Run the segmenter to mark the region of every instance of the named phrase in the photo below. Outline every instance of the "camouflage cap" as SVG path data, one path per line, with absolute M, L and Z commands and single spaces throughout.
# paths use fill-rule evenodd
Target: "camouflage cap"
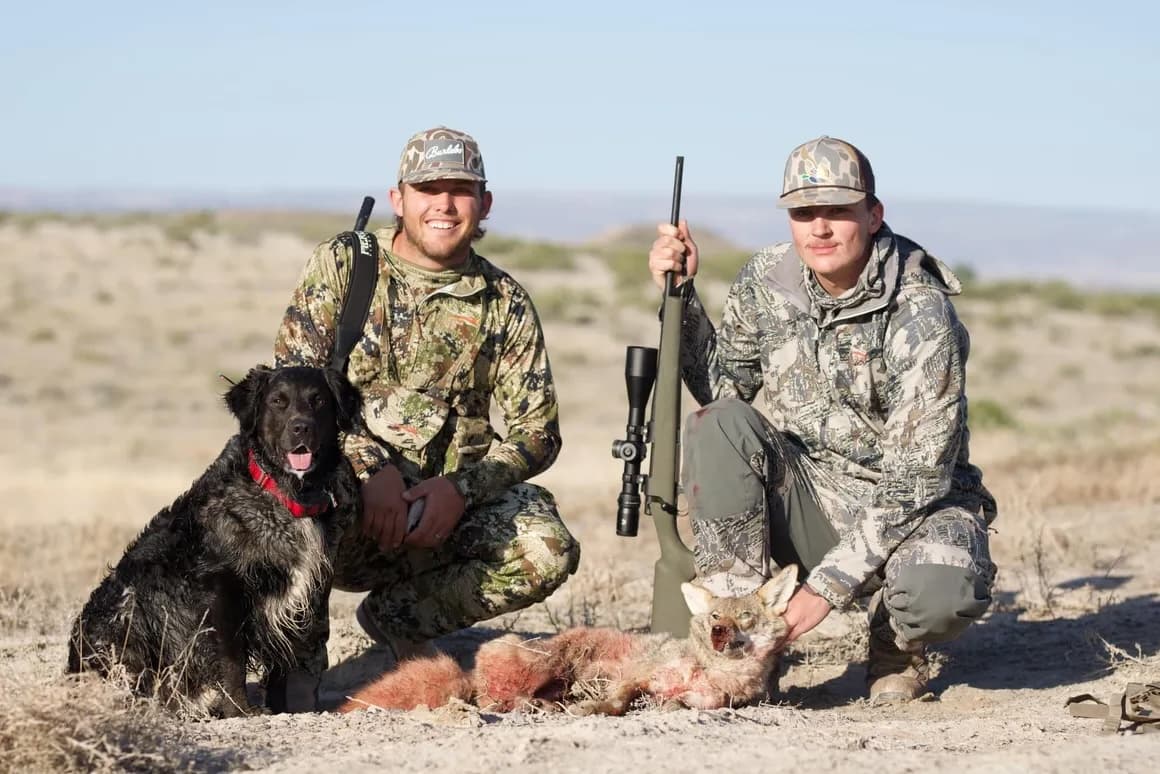
M 442 179 L 462 179 L 486 182 L 483 160 L 477 143 L 470 135 L 444 126 L 440 126 L 414 134 L 408 141 L 401 155 L 397 182 L 411 184 Z
M 778 200 L 778 207 L 783 209 L 821 205 L 840 205 L 856 203 L 875 193 L 874 175 L 869 161 L 863 153 L 847 142 L 826 135 L 797 146 L 789 156 L 784 170 L 783 191 Z

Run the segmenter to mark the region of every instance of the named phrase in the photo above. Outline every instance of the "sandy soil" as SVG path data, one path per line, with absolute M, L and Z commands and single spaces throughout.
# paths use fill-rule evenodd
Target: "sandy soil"
M 993 402 L 1010 419 L 975 429 L 973 449 L 1002 508 L 992 543 L 1001 571 L 996 602 L 986 620 L 938 651 L 931 700 L 900 707 L 872 707 L 862 698 L 865 625 L 858 611 L 832 617 L 791 651 L 777 704 L 709 712 L 644 710 L 619 719 L 519 713 L 502 717 L 464 709 L 264 717 L 212 722 L 157 719 L 157 736 L 137 740 L 161 757 L 138 760 L 122 755 L 136 733 L 77 725 L 69 712 L 81 704 L 61 677 L 66 627 L 107 565 L 157 509 L 171 501 L 213 458 L 233 429 L 221 402 L 222 380 L 268 358 L 271 338 L 310 244 L 291 233 L 257 233 L 246 239 L 206 232 L 179 239 L 148 223 L 107 229 L 48 221 L 31 227 L 0 224 L 0 344 L 0 419 L 9 439 L 0 452 L 0 685 L 11 700 L 0 717 L 0 770 L 38 759 L 45 767 L 166 768 L 295 772 L 319 769 L 507 771 L 546 767 L 567 771 L 823 768 L 835 772 L 925 770 L 941 766 L 963 771 L 1148 771 L 1160 756 L 1160 735 L 1102 736 L 1097 721 L 1070 718 L 1063 704 L 1074 693 L 1118 693 L 1128 681 L 1160 680 L 1160 360 L 1155 317 L 1109 317 L 1081 310 L 1049 310 L 1033 297 L 1000 305 L 966 299 L 958 307 L 971 326 L 974 343 L 970 379 L 972 403 Z M 467 659 L 482 640 L 508 630 L 544 635 L 574 623 L 645 627 L 656 546 L 646 518 L 639 538 L 616 538 L 613 523 L 621 467 L 607 451 L 624 430 L 623 346 L 656 343 L 655 315 L 619 301 L 604 265 L 589 257 L 568 272 L 527 270 L 517 274 L 535 294 L 548 294 L 573 281 L 603 308 L 553 313 L 547 327 L 561 398 L 565 451 L 539 482 L 552 489 L 584 549 L 581 570 L 548 602 L 443 639 L 438 645 Z M 381 657 L 353 627 L 354 595 L 334 595 L 330 670 L 323 697 L 331 705 L 378 669 Z M 63 757 L 37 751 L 46 735 L 29 731 L 34 716 L 65 741 Z M 92 686 L 82 688 L 110 713 L 119 712 Z

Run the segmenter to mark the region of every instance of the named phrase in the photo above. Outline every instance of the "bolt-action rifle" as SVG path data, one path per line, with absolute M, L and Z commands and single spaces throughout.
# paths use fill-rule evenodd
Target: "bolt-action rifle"
M 617 534 L 621 536 L 637 536 L 642 483 L 646 492 L 645 511 L 653 517 L 660 548 L 660 557 L 655 564 L 651 622 L 651 630 L 667 632 L 679 637 L 687 636 L 690 614 L 680 591 L 680 583 L 694 579 L 695 574 L 691 552 L 682 541 L 676 528 L 678 487 L 681 385 L 680 351 L 684 298 L 672 272 L 666 272 L 662 303 L 659 349 L 648 347 L 631 346 L 627 348 L 625 374 L 629 405 L 626 439 L 613 441 L 612 456 L 624 461 L 621 492 L 618 497 Z M 678 225 L 684 158 L 677 156 L 670 223 Z M 641 464 L 648 454 L 646 444 L 651 444 L 651 466 L 648 476 L 640 474 Z M 653 396 L 651 421 L 645 422 L 644 410 L 655 381 L 656 390 Z

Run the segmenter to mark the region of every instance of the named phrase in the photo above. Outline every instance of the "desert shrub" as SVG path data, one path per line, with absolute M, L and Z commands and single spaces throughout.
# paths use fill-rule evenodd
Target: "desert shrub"
M 169 241 L 193 246 L 195 236 L 199 233 L 217 233 L 218 229 L 216 215 L 207 209 L 164 217 L 161 222 L 163 234 Z
M 575 267 L 574 249 L 565 245 L 550 242 L 499 236 L 489 234 L 477 244 L 478 252 L 503 269 L 531 271 L 546 270 L 569 270 Z
M 1003 428 L 1012 428 L 1017 426 L 1017 422 L 1011 413 L 996 401 L 988 399 L 983 399 L 976 401 L 971 401 L 969 408 L 969 423 L 972 430 Z
M 575 290 L 565 287 L 555 287 L 537 292 L 534 301 L 537 311 L 544 320 L 553 321 L 564 321 L 576 323 L 589 323 L 595 321 L 605 308 L 605 302 L 601 295 L 589 289 Z
M 1156 358 L 1160 357 L 1160 344 L 1153 342 L 1143 342 L 1130 347 L 1115 350 L 1114 355 L 1117 359 L 1139 359 Z
M 699 282 L 708 281 L 714 281 L 731 285 L 741 269 L 751 256 L 748 252 L 733 250 L 729 250 L 713 255 L 706 255 L 702 254 L 697 276 Z
M 979 280 L 973 272 L 964 277 L 960 274 L 964 287 L 964 298 L 1001 304 L 1021 299 L 1033 300 L 1048 308 L 1065 311 L 1085 311 L 1107 317 L 1120 317 L 1138 314 L 1151 316 L 1160 324 L 1160 293 L 1081 289 L 1062 281 L 1003 280 L 989 281 Z
M 1018 365 L 1020 358 L 1020 353 L 1016 350 L 1009 348 L 999 348 L 982 359 L 982 364 L 985 370 L 992 376 L 1000 376 L 1008 374 Z

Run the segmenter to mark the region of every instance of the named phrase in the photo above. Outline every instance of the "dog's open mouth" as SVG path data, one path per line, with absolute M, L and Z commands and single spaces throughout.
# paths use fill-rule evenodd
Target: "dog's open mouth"
M 311 467 L 313 462 L 313 453 L 304 446 L 299 446 L 293 451 L 287 453 L 286 457 L 291 468 L 294 472 L 301 473 L 308 471 Z

